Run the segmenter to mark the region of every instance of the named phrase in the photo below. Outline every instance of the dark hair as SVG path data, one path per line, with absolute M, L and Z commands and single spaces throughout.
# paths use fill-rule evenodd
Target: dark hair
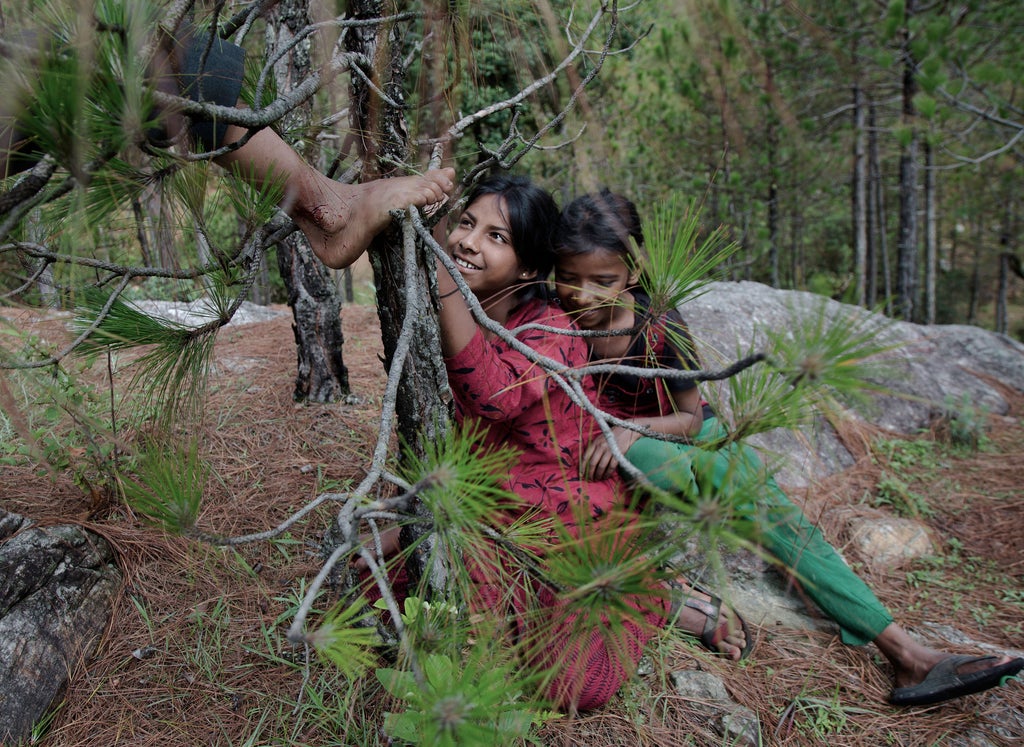
M 511 235 L 512 246 L 522 265 L 537 272 L 535 280 L 545 280 L 550 272 L 554 262 L 553 245 L 553 235 L 559 220 L 559 210 L 551 194 L 525 177 L 505 174 L 491 175 L 474 186 L 467 196 L 467 206 L 484 195 L 493 194 L 502 199 Z
M 641 249 L 644 243 L 641 221 L 635 204 L 625 197 L 611 192 L 606 188 L 597 193 L 587 194 L 577 198 L 568 204 L 562 212 L 554 241 L 554 250 L 556 257 L 566 257 L 587 254 L 598 248 L 603 248 L 620 254 L 631 268 L 639 258 L 635 256 L 631 237 Z

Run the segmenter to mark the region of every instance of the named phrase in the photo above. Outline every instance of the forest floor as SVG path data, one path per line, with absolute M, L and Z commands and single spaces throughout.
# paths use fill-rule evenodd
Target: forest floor
M 301 653 L 283 639 L 301 589 L 318 569 L 318 544 L 329 516 L 317 512 L 277 541 L 220 549 L 163 534 L 102 490 L 84 491 L 64 471 L 53 478 L 28 466 L 0 465 L 0 497 L 5 508 L 45 524 L 76 520 L 109 538 L 118 553 L 126 584 L 96 658 L 74 668 L 67 693 L 36 742 L 47 747 L 93 745 L 387 745 L 380 733 L 381 714 L 394 706 L 373 679 L 350 685 L 330 665 L 314 661 L 304 676 Z M 678 669 L 703 669 L 722 679 L 734 700 L 758 715 L 765 745 L 943 745 L 971 729 L 992 744 L 1019 744 L 1023 735 L 995 726 L 1009 708 L 1024 713 L 1024 682 L 931 708 L 898 709 L 886 704 L 891 672 L 873 647 L 844 647 L 831 633 L 754 626 L 758 647 L 742 666 L 718 659 L 687 643 L 667 638 L 652 646 L 653 673 L 635 679 L 605 708 L 579 717 L 551 720 L 536 736 L 535 744 L 597 747 L 723 745 L 700 704 L 673 693 L 667 674 Z M 361 478 L 375 440 L 383 378 L 376 312 L 367 305 L 343 309 L 344 355 L 354 396 L 346 404 L 306 405 L 291 401 L 296 360 L 289 316 L 224 329 L 220 334 L 200 439 L 202 455 L 215 470 L 205 493 L 200 526 L 226 536 L 271 528 L 320 492 L 341 489 Z M 1009 416 L 992 418 L 981 450 L 963 453 L 920 435 L 925 447 L 904 450 L 897 476 L 940 541 L 941 555 L 906 567 L 881 571 L 847 556 L 908 629 L 927 632 L 932 624 L 952 626 L 974 640 L 1002 648 L 1024 648 L 1024 424 L 1024 401 L 1018 397 Z M 892 475 L 894 466 L 870 450 L 853 468 L 817 487 L 814 499 L 823 505 L 859 504 Z M 843 538 L 825 511 L 822 529 L 841 546 Z M 44 336 L 58 335 L 60 323 L 47 322 L 35 331 Z

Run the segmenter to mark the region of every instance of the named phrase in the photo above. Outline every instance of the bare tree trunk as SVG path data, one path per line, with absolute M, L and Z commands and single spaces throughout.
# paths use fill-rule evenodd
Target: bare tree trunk
M 854 262 L 855 294 L 854 303 L 865 307 L 867 294 L 866 290 L 868 242 L 867 203 L 866 115 L 863 90 L 857 82 L 853 89 L 854 144 L 852 186 L 852 210 L 854 241 Z
M 409 143 L 398 136 L 406 131 L 402 83 L 404 70 L 399 45 L 390 43 L 394 29 L 365 26 L 347 36 L 348 50 L 358 52 L 373 62 L 372 79 L 390 98 L 386 103 L 357 76 L 353 76 L 352 128 L 362 134 L 361 145 L 366 164 L 365 178 L 388 175 L 395 170 L 393 164 L 408 161 Z M 424 439 L 434 440 L 448 430 L 445 422 L 450 411 L 439 394 L 447 390 L 447 375 L 444 368 L 436 316 L 417 320 L 411 364 L 407 365 L 398 403 L 399 433 L 411 446 Z M 374 273 L 385 353 L 385 365 L 389 368 L 406 312 L 405 297 L 406 282 L 400 238 L 394 228 L 379 235 L 369 254 Z M 350 13 L 357 18 L 379 17 L 384 10 L 382 0 L 356 0 L 350 4 Z M 418 265 L 418 284 L 427 287 L 434 261 L 422 253 Z
M 874 166 L 869 155 L 868 166 L 868 174 L 866 200 L 866 228 L 865 305 L 869 308 L 874 308 L 878 301 L 878 277 L 881 270 L 881 263 L 880 234 L 882 227 L 879 222 L 878 206 L 879 198 L 878 192 L 879 186 L 874 176 Z M 869 144 L 871 139 L 869 135 Z
M 175 268 L 177 264 L 174 235 L 173 229 L 174 219 L 170 212 L 168 201 L 163 199 L 163 184 L 159 182 L 147 187 L 143 192 L 140 199 L 143 214 L 148 221 L 144 220 L 143 225 L 149 228 L 146 232 L 149 246 L 155 250 L 156 256 L 150 257 L 150 261 L 155 260 L 157 266 L 163 268 Z
M 351 267 L 346 267 L 341 272 L 339 278 L 339 285 L 342 291 L 343 303 L 350 304 L 354 302 L 354 294 L 353 275 Z
M 934 325 L 936 318 L 936 288 L 938 263 L 936 193 L 936 173 L 934 161 L 934 151 L 930 144 L 925 142 L 925 222 L 926 227 L 925 240 L 925 304 L 926 312 L 925 323 Z
M 889 258 L 886 214 L 876 122 L 876 108 L 873 101 L 869 106 L 868 118 L 869 138 L 869 174 L 873 197 L 870 208 L 875 228 L 876 262 L 882 276 L 886 315 L 893 316 L 893 303 L 890 262 Z M 870 295 L 873 301 L 877 298 L 877 289 L 873 289 Z M 877 272 L 872 274 L 872 282 L 877 283 Z
M 791 238 L 790 236 L 791 248 L 790 252 L 791 258 L 791 278 L 792 288 L 797 289 L 803 287 L 805 279 L 803 275 L 802 238 L 803 219 L 798 207 L 794 206 L 791 216 Z
M 973 251 L 971 278 L 969 290 L 969 300 L 967 318 L 967 324 L 976 324 L 980 292 L 980 257 L 984 240 L 984 232 L 983 223 L 981 217 L 975 217 L 975 239 Z
M 344 339 L 341 324 L 341 305 L 335 282 L 325 267 L 315 256 L 304 235 L 296 231 L 277 247 L 278 265 L 293 312 L 293 326 L 298 358 L 297 371 L 293 396 L 298 401 L 332 402 L 348 394 L 350 390 L 342 353 Z M 308 0 L 281 0 L 267 12 L 267 55 L 290 43 L 295 30 L 301 29 L 310 23 Z M 278 87 L 283 93 L 288 91 L 308 76 L 311 68 L 311 42 L 306 38 L 277 64 L 275 71 Z M 289 114 L 291 124 L 305 126 L 309 123 L 311 105 L 305 104 Z M 306 160 L 316 160 L 313 153 L 305 153 Z
M 908 142 L 902 147 L 899 166 L 900 220 L 898 249 L 897 296 L 897 314 L 907 321 L 914 321 L 917 287 L 918 261 L 917 235 L 918 136 L 915 119 L 916 112 L 913 98 L 916 92 L 915 63 L 912 55 L 910 22 L 916 11 L 916 0 L 906 0 L 902 52 L 903 56 L 902 103 L 901 125 L 910 131 Z
M 771 285 L 775 288 L 781 288 L 779 252 L 779 236 L 780 230 L 778 177 L 777 173 L 776 154 L 777 134 L 775 121 L 771 120 L 768 125 L 769 176 L 768 211 L 769 255 L 771 274 Z
M 995 330 L 997 333 L 1006 334 L 1007 330 L 1007 299 L 1010 259 L 1011 255 L 1005 252 L 1000 254 L 997 295 L 995 317 Z
M 360 149 L 365 156 L 365 177 L 385 176 L 394 169 L 393 164 L 406 162 L 409 157 L 403 87 L 404 64 L 393 28 L 368 25 L 351 30 L 346 39 L 346 49 L 372 61 L 372 69 L 363 71 L 389 98 L 385 102 L 359 75 L 352 78 L 353 95 L 350 110 L 352 130 L 361 134 Z M 449 386 L 441 352 L 439 328 L 436 315 L 417 314 L 413 320 L 414 329 L 410 353 L 403 370 L 396 407 L 399 436 L 418 454 L 424 454 L 424 444 L 443 439 L 451 425 Z M 406 312 L 405 290 L 411 283 L 428 288 L 435 261 L 418 246 L 417 279 L 406 278 L 401 238 L 393 227 L 377 236 L 370 250 L 385 356 L 385 367 L 390 371 Z M 384 4 L 381 0 L 351 0 L 348 11 L 355 18 L 381 17 Z M 417 554 L 408 565 L 414 583 L 425 570 L 433 545 L 429 540 L 418 544 Z M 437 591 L 446 584 L 444 570 L 435 566 L 431 570 L 431 587 Z M 407 527 L 403 531 L 403 543 L 408 547 L 413 533 L 423 534 L 424 529 Z M 430 516 L 421 504 L 412 508 L 429 522 Z

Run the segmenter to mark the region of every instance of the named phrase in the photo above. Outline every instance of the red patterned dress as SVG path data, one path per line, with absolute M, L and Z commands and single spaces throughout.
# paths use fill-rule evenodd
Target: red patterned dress
M 508 522 L 526 513 L 559 521 L 575 539 L 580 537 L 582 520 L 601 517 L 627 506 L 628 493 L 618 476 L 595 482 L 582 477 L 581 456 L 585 445 L 597 431 L 595 423 L 554 380 L 522 354 L 500 340 L 488 341 L 480 330 L 464 350 L 445 361 L 460 423 L 478 422 L 483 425 L 481 448 L 513 447 L 519 452 L 504 485 L 523 502 L 503 518 Z M 556 614 L 565 604 L 554 589 L 526 576 L 508 556 L 495 555 L 492 563 L 470 563 L 477 586 L 477 604 L 491 611 L 507 611 L 514 617 L 521 640 L 542 642 L 529 648 L 534 665 L 556 673 L 546 692 L 557 705 L 586 709 L 603 705 L 618 689 L 633 670 L 649 637 L 664 623 L 663 591 L 652 593 L 650 598 L 630 600 L 630 605 L 643 613 L 626 618 L 615 634 L 590 629 L 581 637 L 573 615 Z M 517 338 L 538 353 L 571 369 L 588 363 L 588 348 L 583 338 L 566 336 L 543 330 L 525 330 Z M 572 323 L 562 310 L 541 300 L 531 300 L 514 310 L 504 325 L 509 329 L 532 323 L 568 330 Z M 533 548 L 541 557 L 554 546 Z M 558 542 L 557 533 L 550 533 L 551 543 Z

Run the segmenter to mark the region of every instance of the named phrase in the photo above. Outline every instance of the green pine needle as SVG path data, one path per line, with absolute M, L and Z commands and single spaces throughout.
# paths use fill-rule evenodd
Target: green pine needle
M 676 193 L 670 199 L 656 208 L 645 229 L 646 256 L 638 252 L 642 271 L 640 284 L 651 299 L 651 314 L 658 316 L 677 308 L 685 301 L 699 297 L 710 283 L 721 275 L 724 264 L 740 248 L 737 243 L 729 241 L 724 227 L 718 227 L 701 237 L 701 212 L 694 202 L 683 207 L 681 197 Z
M 104 350 L 122 350 L 151 345 L 151 349 L 131 365 L 135 370 L 129 388 L 142 396 L 143 403 L 156 408 L 164 425 L 198 413 L 205 391 L 206 377 L 216 338 L 216 326 L 199 332 L 188 326 L 150 316 L 138 308 L 119 299 L 112 300 L 102 291 L 91 289 L 81 297 L 73 325 L 80 332 L 89 328 L 97 318 L 102 317 L 99 325 L 75 352 L 80 355 L 88 355 Z M 149 408 L 139 407 L 139 413 L 147 412 Z
M 770 365 L 778 371 L 793 385 L 818 395 L 825 394 L 858 400 L 869 390 L 877 393 L 888 391 L 875 382 L 884 378 L 888 365 L 883 355 L 896 347 L 887 333 L 893 322 L 868 314 L 830 313 L 827 298 L 815 299 L 819 308 L 801 311 L 791 307 L 791 321 L 784 330 L 770 329 L 765 331 L 769 342 Z
M 471 552 L 484 541 L 485 528 L 495 525 L 497 519 L 518 505 L 518 498 L 502 487 L 502 483 L 517 455 L 513 449 L 484 451 L 479 448 L 479 427 L 466 425 L 462 428 L 449 430 L 444 438 L 424 444 L 425 452 L 421 458 L 410 449 L 406 449 L 405 469 L 410 481 L 424 485 L 420 498 L 433 516 L 438 536 L 456 552 Z
M 318 654 L 338 668 L 348 679 L 356 679 L 375 666 L 377 659 L 372 647 L 379 645 L 380 640 L 374 626 L 369 623 L 374 614 L 360 598 L 348 605 L 338 604 L 327 613 L 316 630 L 307 635 L 306 639 Z
M 194 441 L 184 446 L 179 443 L 155 445 L 139 457 L 137 470 L 138 478 L 125 478 L 123 485 L 126 502 L 135 510 L 161 526 L 167 531 L 178 534 L 189 533 L 195 526 L 210 469 L 198 453 L 198 444 Z

